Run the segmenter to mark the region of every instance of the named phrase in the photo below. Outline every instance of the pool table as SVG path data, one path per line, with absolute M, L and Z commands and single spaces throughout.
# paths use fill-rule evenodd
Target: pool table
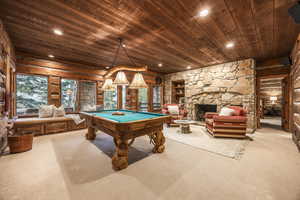
M 115 170 L 120 170 L 126 168 L 128 165 L 128 150 L 129 146 L 133 143 L 135 138 L 144 135 L 149 135 L 150 141 L 154 146 L 153 151 L 155 153 L 162 153 L 165 148 L 164 144 L 165 142 L 165 138 L 162 131 L 163 129 L 163 123 L 169 120 L 170 117 L 167 115 L 157 113 L 143 112 L 139 112 L 127 110 L 102 110 L 104 111 L 90 112 L 80 112 L 81 117 L 86 119 L 87 124 L 88 128 L 88 132 L 86 135 L 86 139 L 90 140 L 94 140 L 96 136 L 96 130 L 100 130 L 107 134 L 111 135 L 113 137 L 115 145 L 115 152 L 112 158 L 112 165 Z M 124 113 L 124 115 L 112 115 L 116 112 Z

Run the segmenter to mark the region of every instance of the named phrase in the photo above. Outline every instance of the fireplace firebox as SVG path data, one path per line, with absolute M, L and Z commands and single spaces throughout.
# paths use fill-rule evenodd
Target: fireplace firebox
M 205 121 L 204 116 L 206 112 L 217 112 L 217 105 L 213 104 L 195 104 L 195 120 L 198 121 Z

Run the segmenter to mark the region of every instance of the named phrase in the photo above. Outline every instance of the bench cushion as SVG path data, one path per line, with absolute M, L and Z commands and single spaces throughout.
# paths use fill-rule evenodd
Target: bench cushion
M 20 118 L 15 121 L 16 126 L 17 125 L 26 124 L 35 124 L 51 122 L 67 121 L 71 121 L 73 119 L 66 117 L 56 117 L 42 118 L 35 117 L 31 118 Z

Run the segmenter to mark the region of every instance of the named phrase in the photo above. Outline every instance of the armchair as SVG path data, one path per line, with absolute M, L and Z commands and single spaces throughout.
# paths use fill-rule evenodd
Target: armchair
M 212 136 L 217 137 L 222 137 L 241 138 L 245 138 L 246 136 L 247 122 L 247 111 L 241 107 L 237 106 L 231 106 L 227 107 L 234 110 L 233 116 L 221 116 L 217 113 L 213 113 L 209 112 L 205 114 L 206 129 Z
M 170 127 L 171 125 L 175 125 L 174 120 L 178 120 L 183 119 L 186 117 L 187 117 L 187 112 L 184 108 L 184 107 L 177 104 L 164 104 L 163 108 L 162 109 L 162 113 L 165 114 L 170 115 L 171 117 L 171 119 L 167 122 L 167 126 Z M 178 111 L 180 112 L 174 114 L 170 113 L 169 108 L 169 106 L 175 107 L 173 106 L 178 106 Z

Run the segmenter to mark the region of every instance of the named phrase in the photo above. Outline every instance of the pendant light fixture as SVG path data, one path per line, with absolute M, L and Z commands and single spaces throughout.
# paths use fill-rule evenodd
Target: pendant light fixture
M 124 72 L 123 71 L 119 71 L 117 74 L 117 75 L 113 83 L 113 84 L 118 85 L 129 85 L 129 81 L 128 81 L 126 76 Z
M 119 71 L 116 76 L 115 80 L 113 82 L 112 79 L 106 79 L 104 84 L 102 88 L 104 90 L 115 90 L 117 85 L 129 85 L 129 82 L 124 71 Z M 134 76 L 133 80 L 129 87 L 129 88 L 134 89 L 143 88 L 147 88 L 147 85 L 141 73 L 136 73 Z M 110 68 L 114 66 L 118 57 L 120 49 L 123 49 L 126 55 L 130 61 L 133 65 L 134 66 L 136 66 L 134 62 L 130 57 L 127 52 L 126 45 L 123 44 L 123 40 L 122 38 L 118 38 L 119 42 L 119 46 L 118 47 L 113 61 L 110 67 L 109 65 L 109 69 Z
M 112 79 L 106 79 L 102 87 L 102 90 L 107 91 L 115 91 L 116 87 L 116 85 L 114 85 Z
M 129 88 L 132 89 L 146 88 L 148 87 L 141 73 L 136 73 L 134 76 L 133 80 L 130 85 Z

